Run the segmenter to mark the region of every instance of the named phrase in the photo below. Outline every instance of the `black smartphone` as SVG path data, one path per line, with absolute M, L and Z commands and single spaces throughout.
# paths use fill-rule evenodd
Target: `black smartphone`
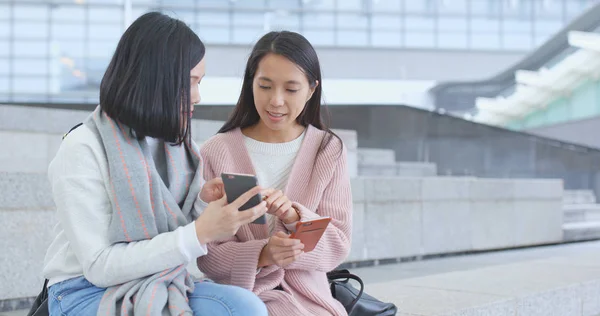
M 225 192 L 227 196 L 227 202 L 231 203 L 241 196 L 243 194 L 258 185 L 258 181 L 256 176 L 252 175 L 228 173 L 222 173 L 221 176 L 223 181 Z M 240 211 L 247 210 L 261 203 L 263 198 L 258 193 L 249 200 L 239 209 Z M 257 224 L 266 224 L 266 216 L 264 215 L 251 222 Z

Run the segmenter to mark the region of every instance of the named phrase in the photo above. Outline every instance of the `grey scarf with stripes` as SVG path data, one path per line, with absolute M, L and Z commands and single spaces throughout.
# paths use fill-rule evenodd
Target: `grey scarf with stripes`
M 104 146 L 108 160 L 110 179 L 105 184 L 109 193 L 112 207 L 112 218 L 109 229 L 109 239 L 112 244 L 133 242 L 151 239 L 159 234 L 172 231 L 191 222 L 193 205 L 203 183 L 200 160 L 199 149 L 193 142 L 178 146 L 173 146 L 166 143 L 164 148 L 167 162 L 168 185 L 163 181 L 155 167 L 151 153 L 145 140 L 138 140 L 132 136 L 129 128 L 111 119 L 98 107 L 84 123 L 99 136 Z M 187 301 L 187 292 L 194 291 L 194 283 L 184 265 L 168 269 L 146 277 L 108 288 L 105 293 L 100 304 L 98 315 L 193 315 Z

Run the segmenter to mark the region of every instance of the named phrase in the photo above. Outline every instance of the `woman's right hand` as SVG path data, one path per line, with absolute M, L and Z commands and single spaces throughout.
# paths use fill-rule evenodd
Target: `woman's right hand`
M 228 238 L 236 234 L 241 226 L 252 222 L 267 212 L 266 202 L 264 201 L 258 205 L 248 210 L 238 211 L 248 200 L 260 192 L 261 188 L 257 186 L 241 195 L 241 196 L 231 203 L 227 205 L 227 199 L 224 195 L 221 199 L 211 202 L 207 206 L 195 222 L 196 228 L 196 232 L 198 239 L 201 244 L 206 244 L 218 240 Z
M 262 250 L 259 257 L 258 266 L 260 268 L 271 265 L 276 265 L 280 267 L 284 267 L 296 261 L 303 252 L 304 246 L 299 239 L 293 239 L 283 232 L 278 232 L 272 236 L 271 236 L 266 246 Z

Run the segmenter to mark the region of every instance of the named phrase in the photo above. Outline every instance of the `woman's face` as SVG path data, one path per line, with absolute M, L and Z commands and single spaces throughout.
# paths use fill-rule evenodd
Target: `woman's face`
M 308 80 L 306 75 L 300 67 L 286 58 L 280 55 L 270 53 L 263 57 L 258 66 L 252 85 L 255 106 L 262 122 L 269 130 L 283 132 L 290 130 L 297 126 L 296 119 L 302 112 L 307 102 L 315 91 L 315 87 L 310 87 Z
M 190 103 L 191 101 L 190 113 L 186 114 L 191 118 L 193 114 L 194 109 L 194 105 L 199 104 L 201 100 L 199 89 L 199 85 L 201 81 L 205 75 L 205 59 L 202 59 L 190 72 Z

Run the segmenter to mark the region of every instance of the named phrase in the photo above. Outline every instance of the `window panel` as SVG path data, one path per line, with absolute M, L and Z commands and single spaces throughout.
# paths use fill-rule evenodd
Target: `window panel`
M 402 27 L 402 20 L 400 16 L 384 15 L 380 15 L 374 14 L 372 17 L 372 26 L 374 30 L 400 30 Z
M 14 23 L 14 31 L 13 33 L 15 38 L 22 39 L 46 39 L 48 34 L 48 26 L 46 23 L 24 22 L 20 22 L 18 21 Z
M 306 26 L 303 34 L 313 45 L 332 46 L 335 44 L 335 33 L 331 30 L 306 30 Z
M 406 20 L 406 27 L 407 31 L 433 31 L 434 29 L 434 20 L 433 18 L 423 17 L 407 17 Z
M 80 6 L 66 5 L 58 5 L 51 10 L 52 16 L 52 21 L 64 22 L 68 22 L 72 21 L 77 22 L 84 22 L 86 13 L 84 7 Z
M 21 59 L 17 58 L 13 60 L 13 70 L 15 74 L 20 75 L 43 76 L 47 76 L 49 72 L 48 71 L 48 63 L 46 59 Z
M 233 31 L 233 43 L 245 45 L 250 45 L 256 43 L 261 36 L 265 33 L 263 28 L 245 27 L 247 28 L 235 28 Z
M 203 10 L 197 14 L 197 21 L 198 25 L 215 26 L 228 26 L 230 17 L 228 12 L 212 11 Z
M 196 30 L 202 40 L 203 41 L 209 43 L 222 44 L 226 44 L 230 42 L 230 30 L 228 27 L 212 26 L 199 26 Z
M 446 49 L 468 49 L 468 40 L 466 32 L 457 31 L 455 32 L 448 31 L 444 29 L 444 31 L 438 33 L 438 47 Z
M 303 15 L 304 23 L 304 30 L 310 29 L 333 28 L 335 19 L 333 14 L 325 13 L 306 13 Z
M 16 40 L 14 43 L 14 55 L 18 56 L 29 57 L 43 57 L 47 56 L 48 52 L 48 46 L 46 42 L 34 41 L 24 41 Z
M 52 39 L 56 39 L 60 40 L 64 39 L 75 40 L 81 40 L 85 39 L 86 35 L 85 29 L 83 25 L 73 24 L 65 24 L 53 23 L 51 26 L 51 33 Z
M 402 33 L 398 31 L 393 32 L 387 31 L 375 31 L 372 35 L 372 46 L 377 47 L 400 47 L 402 44 Z
M 338 36 L 337 41 L 338 45 L 343 46 L 364 46 L 368 45 L 367 31 L 338 31 Z
M 366 29 L 368 24 L 368 20 L 366 15 L 358 14 L 338 14 L 338 18 L 337 23 L 339 29 Z
M 405 33 L 405 39 L 406 47 L 419 48 L 431 48 L 435 47 L 435 37 L 433 32 L 415 31 L 409 31 Z

